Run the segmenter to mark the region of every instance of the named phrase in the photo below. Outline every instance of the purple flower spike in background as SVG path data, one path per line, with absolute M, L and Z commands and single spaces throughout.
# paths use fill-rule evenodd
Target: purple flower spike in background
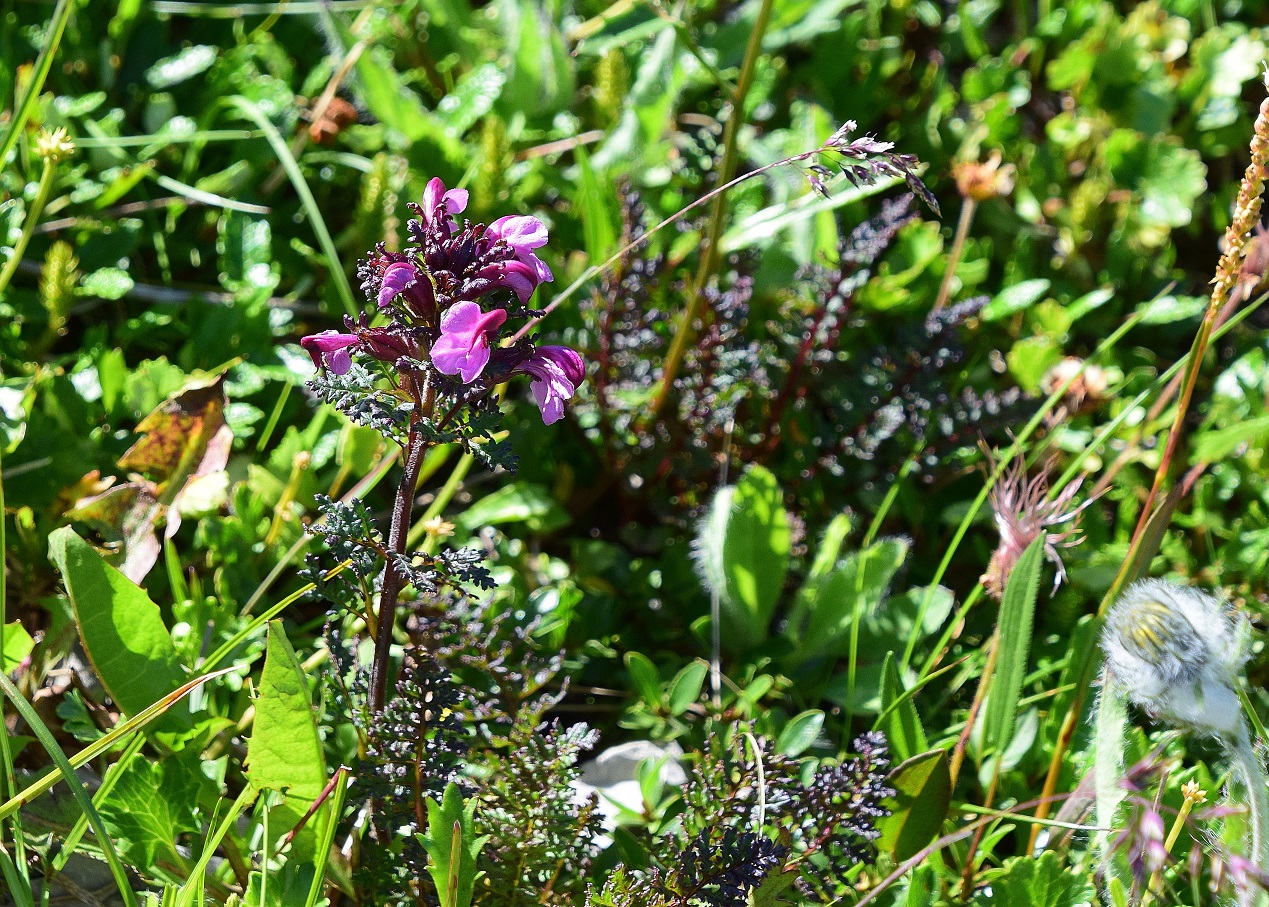
M 452 230 L 455 226 L 454 215 L 463 212 L 467 206 L 469 193 L 463 189 L 454 189 L 446 190 L 444 183 L 439 177 L 434 177 L 428 183 L 423 196 L 422 211 L 425 222 L 432 226 L 444 226 Z M 442 205 L 445 209 L 444 219 L 439 224 L 435 223 L 437 207 Z
M 350 348 L 361 342 L 357 335 L 339 332 L 334 330 L 327 330 L 314 335 L 307 336 L 301 339 L 301 345 L 309 354 L 313 361 L 315 367 L 320 368 L 324 366 L 337 375 L 347 374 L 351 366 Z
M 506 312 L 500 309 L 485 313 L 476 303 L 463 301 L 454 305 L 445 312 L 441 320 L 441 335 L 433 346 L 431 353 L 432 362 L 438 371 L 447 375 L 460 374 L 464 383 L 471 383 L 481 374 L 490 358 L 489 338 L 506 320 Z
M 498 239 L 502 239 L 510 246 L 518 260 L 529 267 L 535 274 L 538 283 L 553 281 L 553 275 L 548 266 L 536 256 L 533 250 L 541 247 L 548 242 L 548 232 L 546 226 L 537 217 L 512 215 L 499 218 L 489 225 L 486 235 Z
M 549 425 L 562 418 L 565 404 L 585 379 L 585 364 L 580 354 L 569 348 L 561 346 L 543 346 L 537 348 L 532 355 L 518 366 L 515 371 L 529 375 L 533 378 L 530 389 L 541 412 L 544 423 Z

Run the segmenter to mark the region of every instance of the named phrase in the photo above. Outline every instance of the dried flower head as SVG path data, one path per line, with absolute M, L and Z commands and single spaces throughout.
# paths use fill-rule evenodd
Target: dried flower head
M 1238 733 L 1243 724 L 1237 688 L 1238 672 L 1247 658 L 1247 625 L 1244 618 L 1215 596 L 1174 583 L 1146 579 L 1131 586 L 1110 610 L 1101 640 L 1110 674 L 1131 700 L 1149 712 L 1206 733 L 1229 736 Z
M 1063 396 L 1063 403 L 1068 412 L 1074 413 L 1097 406 L 1106 399 L 1110 380 L 1106 369 L 1075 357 L 1065 357 L 1048 370 L 1042 378 L 1040 384 L 1041 390 L 1047 394 L 1051 394 L 1069 383 Z
M 1045 556 L 1056 568 L 1054 590 L 1065 579 L 1066 574 L 1059 549 L 1073 547 L 1083 540 L 1077 534 L 1079 516 L 1094 498 L 1075 506 L 1075 498 L 1082 484 L 1082 477 L 1070 483 L 1055 496 L 1049 497 L 1049 467 L 1029 479 L 1022 461 L 1016 458 L 991 491 L 990 498 L 1000 536 L 1000 541 L 981 580 L 988 594 L 999 600 L 1014 566 L 1032 542 L 1043 536 Z
M 1015 168 L 1011 164 L 1002 165 L 1002 158 L 999 152 L 993 152 L 986 161 L 963 161 L 953 165 L 952 174 L 962 197 L 979 203 L 991 199 L 1008 195 L 1014 187 Z

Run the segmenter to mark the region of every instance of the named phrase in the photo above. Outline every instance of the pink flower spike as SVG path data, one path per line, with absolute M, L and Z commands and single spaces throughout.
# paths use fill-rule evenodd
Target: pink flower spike
M 309 354 L 316 368 L 320 368 L 324 366 L 337 375 L 342 375 L 348 372 L 351 366 L 350 348 L 357 345 L 360 341 L 357 335 L 343 333 L 333 330 L 327 330 L 317 334 L 307 336 L 301 339 L 301 345 Z
M 441 334 L 431 349 L 431 359 L 438 371 L 447 375 L 459 374 L 464 383 L 471 383 L 482 373 L 490 358 L 489 340 L 493 334 L 506 320 L 506 313 L 498 308 L 485 314 L 475 302 L 464 301 L 451 306 L 443 315 L 441 321 Z

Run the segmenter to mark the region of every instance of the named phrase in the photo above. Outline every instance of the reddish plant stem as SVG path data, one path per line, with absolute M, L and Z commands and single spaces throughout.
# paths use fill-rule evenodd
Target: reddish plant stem
M 1175 416 L 1150 489 L 1144 502 L 1123 564 L 1099 606 L 1096 619 L 1102 620 L 1110 606 L 1126 586 L 1146 568 L 1157 548 L 1158 534 L 1151 545 L 1146 544 L 1147 530 L 1153 521 L 1167 519 L 1185 488 L 1185 481 L 1156 508 L 1157 502 L 1173 464 L 1210 339 L 1239 282 L 1249 236 L 1259 222 L 1264 184 L 1269 172 L 1269 98 L 1261 103 L 1251 143 L 1251 158 L 1241 183 L 1232 221 L 1226 232 L 1226 247 L 1218 264 L 1210 301 L 1192 345 L 1181 383 Z M 1041 820 L 1047 818 L 1051 796 L 1055 790 L 1065 754 L 1072 740 L 1097 658 L 1096 647 L 1082 653 L 1075 694 L 1066 714 L 1053 751 L 1035 818 Z M 1032 830 L 1027 852 L 1035 851 L 1041 825 L 1036 824 Z
M 415 412 L 406 444 L 404 469 L 395 500 L 388 542 L 389 553 L 404 556 L 419 472 L 425 452 L 429 445 L 419 429 L 422 416 L 430 414 L 434 400 L 431 388 L 427 381 L 420 389 L 414 379 L 407 378 L 405 382 L 415 398 Z M 371 669 L 369 704 L 372 715 L 381 712 L 385 703 L 392 642 L 398 600 L 406 579 L 396 562 L 390 558 L 385 566 L 377 618 L 374 658 Z

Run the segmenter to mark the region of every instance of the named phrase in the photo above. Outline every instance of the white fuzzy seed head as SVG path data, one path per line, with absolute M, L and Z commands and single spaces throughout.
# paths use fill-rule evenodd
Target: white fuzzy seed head
M 1101 640 L 1111 675 L 1131 700 L 1149 712 L 1205 733 L 1223 736 L 1234 735 L 1243 724 L 1237 691 L 1238 674 L 1246 658 L 1246 621 L 1219 598 L 1187 587 L 1158 580 L 1145 580 L 1132 585 L 1111 608 Z

